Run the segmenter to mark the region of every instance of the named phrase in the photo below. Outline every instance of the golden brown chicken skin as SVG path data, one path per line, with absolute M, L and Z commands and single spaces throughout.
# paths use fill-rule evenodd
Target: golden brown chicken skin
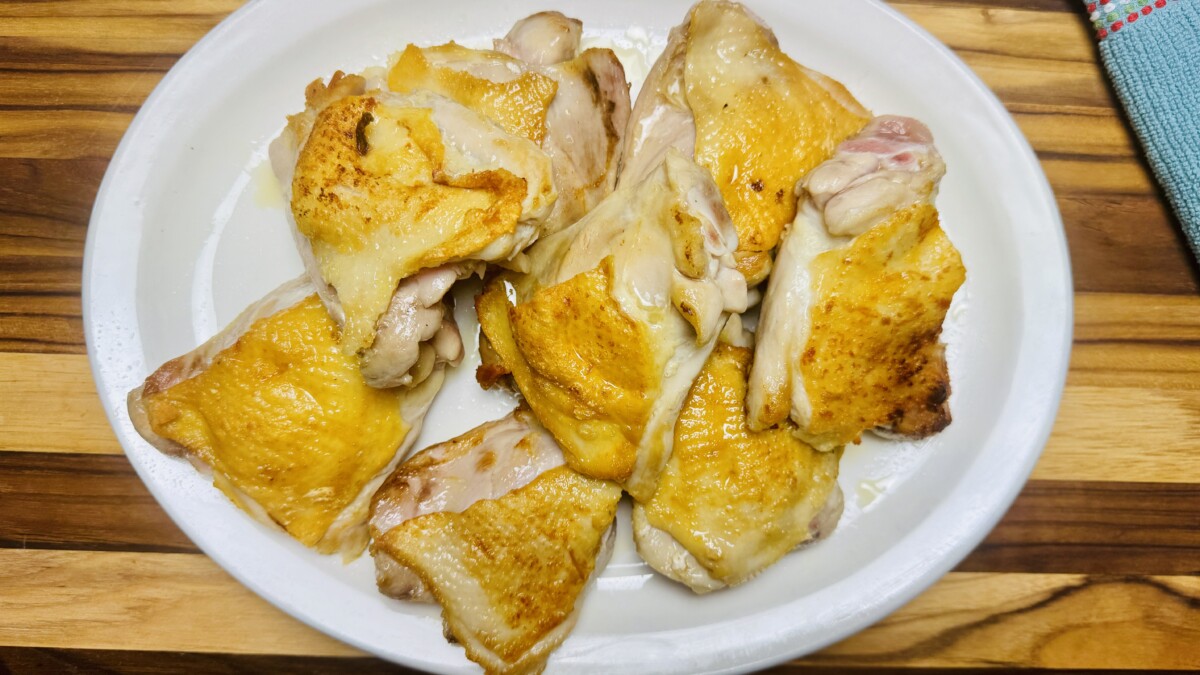
M 562 465 L 499 498 L 478 501 L 459 513 L 442 511 L 410 519 L 382 534 L 373 545 L 417 575 L 442 608 L 448 632 L 465 647 L 468 656 L 490 673 L 536 673 L 542 670 L 550 653 L 566 638 L 613 523 L 621 491 L 612 483 L 584 477 Z
M 928 204 L 907 208 L 856 239 L 848 248 L 823 253 L 813 261 L 814 299 L 810 337 L 799 364 L 813 413 L 806 433 L 827 443 L 856 442 L 862 430 L 885 427 L 902 436 L 923 437 L 939 432 L 949 424 L 949 375 L 940 336 L 943 322 L 953 296 L 966 277 L 959 254 L 940 227 L 936 210 Z
M 966 274 L 960 255 L 943 230 L 933 201 L 945 167 L 927 127 L 909 118 L 882 116 L 840 147 L 836 155 L 805 178 L 800 212 L 784 238 L 763 303 L 747 402 L 751 428 L 765 429 L 791 418 L 802 438 L 823 449 L 858 441 L 865 430 L 918 439 L 939 432 L 950 423 L 950 381 L 941 333 L 949 307 Z
M 840 83 L 796 63 L 781 50 L 773 33 L 739 3 L 707 0 L 694 6 L 684 24 L 672 31 L 667 48 L 651 72 L 634 107 L 626 142 L 624 181 L 638 181 L 669 145 L 691 156 L 713 175 L 736 227 L 739 240 L 738 267 L 752 287 L 769 275 L 772 251 L 797 210 L 794 189 L 806 173 L 829 157 L 840 142 L 860 131 L 871 115 Z
M 835 526 L 841 511 L 841 496 L 837 481 L 841 449 L 821 453 L 796 437 L 790 424 L 759 432 L 748 429 L 745 412 L 746 379 L 752 354 L 750 348 L 720 343 L 692 387 L 675 427 L 675 446 L 652 499 L 634 506 L 634 532 L 639 552 L 655 569 L 700 593 L 745 582 L 801 544 L 828 533 Z
M 443 378 L 440 368 L 415 390 L 377 389 L 366 385 L 355 360 L 340 349 L 340 331 L 306 282 L 289 284 L 254 305 L 228 328 L 203 346 L 158 368 L 129 398 L 130 416 L 140 434 L 162 451 L 186 457 L 213 475 L 214 484 L 239 506 L 263 522 L 275 524 L 302 543 L 324 553 L 339 551 L 348 558 L 358 555 L 367 543 L 366 521 L 369 497 L 407 448 Z
M 736 239 L 712 180 L 693 163 L 674 153 L 642 184 L 620 188 L 577 224 L 539 243 L 529 251 L 532 272 L 493 279 L 475 304 L 490 354 L 478 376 L 485 384 L 508 372 L 529 405 L 562 446 L 569 466 L 587 476 L 617 481 L 638 500 L 650 497 L 658 473 L 669 454 L 675 417 L 691 383 L 715 343 L 718 331 L 731 311 L 745 310 L 746 285 L 731 256 Z

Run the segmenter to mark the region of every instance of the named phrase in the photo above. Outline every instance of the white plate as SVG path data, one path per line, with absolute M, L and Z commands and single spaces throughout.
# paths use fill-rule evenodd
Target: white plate
M 912 598 L 961 560 L 995 524 L 1022 486 L 1048 437 L 1064 380 L 1071 333 L 1071 289 L 1065 240 L 1052 194 L 1032 152 L 999 102 L 949 50 L 886 6 L 865 0 L 750 0 L 793 57 L 842 81 L 875 111 L 916 116 L 931 126 L 949 168 L 938 202 L 946 229 L 962 253 L 969 275 L 948 322 L 955 422 L 935 439 L 912 445 L 869 441 L 846 452 L 841 479 L 849 507 L 833 538 L 794 554 L 743 587 L 699 598 L 653 574 L 636 559 L 624 520 L 615 558 L 587 599 L 575 632 L 550 660 L 552 672 L 731 672 L 759 667 L 818 649 L 870 625 Z M 437 609 L 387 600 L 375 591 L 368 558 L 347 566 L 315 554 L 242 514 L 185 463 L 162 456 L 136 435 L 124 409 L 125 394 L 162 362 L 197 346 L 251 302 L 301 271 L 265 159 L 266 145 L 281 127 L 285 115 L 302 109 L 304 85 L 339 68 L 354 72 L 413 42 L 430 45 L 452 39 L 472 43 L 504 33 L 514 20 L 550 5 L 584 20 L 586 34 L 615 40 L 634 78 L 645 72 L 637 57 L 662 45 L 667 30 L 685 16 L 688 0 L 570 0 L 401 2 L 396 0 L 260 0 L 240 9 L 192 49 L 165 78 L 136 117 L 109 167 L 93 211 L 84 269 L 84 315 L 92 368 L 109 417 L 134 467 L 168 513 L 200 547 L 240 581 L 284 611 L 336 637 L 388 659 L 427 670 L 473 672 L 461 649 L 443 641 Z M 512 401 L 476 388 L 469 363 L 454 373 L 430 414 L 418 448 L 504 414 Z

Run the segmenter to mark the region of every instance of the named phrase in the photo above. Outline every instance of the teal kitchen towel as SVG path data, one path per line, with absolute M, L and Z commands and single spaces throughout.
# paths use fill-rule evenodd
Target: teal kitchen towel
M 1111 2 L 1085 2 L 1098 38 L 1101 57 L 1134 130 L 1142 144 L 1154 173 L 1174 208 L 1195 255 L 1200 261 L 1200 0 L 1126 0 Z

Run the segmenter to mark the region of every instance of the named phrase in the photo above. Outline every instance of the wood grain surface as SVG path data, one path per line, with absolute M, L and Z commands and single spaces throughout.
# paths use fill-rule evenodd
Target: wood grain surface
M 1076 290 L 1075 347 L 1060 416 L 1041 463 L 1008 514 L 982 544 L 940 583 L 874 627 L 808 658 L 776 668 L 777 673 L 970 673 L 981 669 L 1068 673 L 1113 669 L 1171 672 L 1200 670 L 1200 275 L 1105 80 L 1078 0 L 902 0 L 890 3 L 952 47 L 997 92 L 1033 145 L 1054 188 L 1068 236 Z M 82 255 L 91 205 L 112 153 L 139 106 L 181 54 L 240 3 L 232 0 L 45 0 L 0 3 L 0 672 L 209 672 L 352 673 L 404 672 L 293 621 L 242 587 L 196 549 L 159 508 L 126 461 L 98 403 L 85 354 L 80 303 Z

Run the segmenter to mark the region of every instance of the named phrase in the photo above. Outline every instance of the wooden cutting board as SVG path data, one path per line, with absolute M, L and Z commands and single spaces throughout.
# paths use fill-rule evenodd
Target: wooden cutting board
M 941 582 L 881 623 L 835 646 L 778 670 L 837 673 L 860 669 L 946 673 L 1003 666 L 1075 671 L 1079 669 L 1200 670 L 1200 277 L 1104 78 L 1078 0 L 904 0 L 891 3 L 952 47 L 996 91 L 1031 141 L 1055 190 L 1069 238 L 1076 291 L 1076 338 L 1062 411 L 1045 455 L 1012 510 L 977 550 Z M 81 258 L 91 205 L 111 154 L 141 102 L 181 54 L 240 3 L 233 0 L 47 0 L 0 3 L 0 671 L 402 672 L 294 621 L 244 589 L 195 548 L 157 506 L 127 463 L 101 411 L 87 365 L 80 314 Z

